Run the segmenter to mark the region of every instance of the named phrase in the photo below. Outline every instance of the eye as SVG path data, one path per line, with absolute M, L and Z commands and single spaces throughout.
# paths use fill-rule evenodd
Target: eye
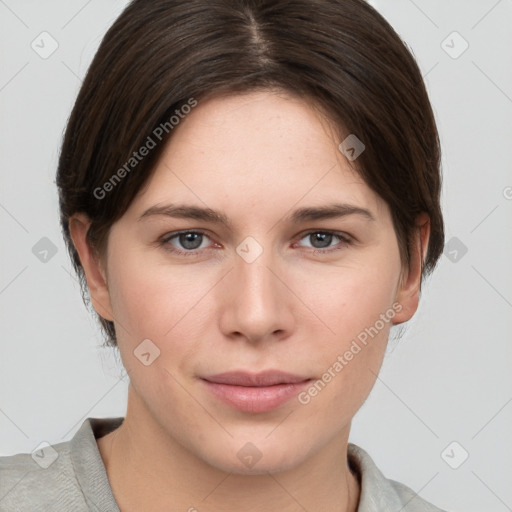
M 352 240 L 346 233 L 338 233 L 330 231 L 316 231 L 311 231 L 305 234 L 300 240 L 308 239 L 311 243 L 310 247 L 314 249 L 313 253 L 329 253 L 343 248 L 351 244 Z M 340 247 L 335 247 L 329 250 L 322 250 L 331 247 L 331 243 L 337 240 Z
M 165 236 L 159 241 L 159 245 L 163 246 L 166 250 L 177 255 L 190 256 L 195 256 L 199 255 L 202 249 L 205 249 L 209 246 L 205 239 L 210 239 L 205 232 L 196 230 L 193 231 L 189 230 L 169 234 Z M 352 243 L 351 237 L 344 233 L 340 233 L 329 231 L 315 230 L 317 231 L 311 231 L 302 236 L 301 240 L 307 239 L 312 243 L 309 246 L 299 245 L 299 247 L 311 247 L 313 253 L 327 254 L 341 249 L 346 247 Z M 332 246 L 331 244 L 337 241 L 337 245 Z
M 182 255 L 193 256 L 198 254 L 198 250 L 203 249 L 208 246 L 203 245 L 204 239 L 209 238 L 203 231 L 181 231 L 183 232 L 174 233 L 169 236 L 165 236 L 160 242 L 160 244 L 170 251 Z

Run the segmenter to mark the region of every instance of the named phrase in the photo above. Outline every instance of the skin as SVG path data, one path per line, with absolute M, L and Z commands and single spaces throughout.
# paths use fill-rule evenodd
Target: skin
M 115 323 L 120 353 L 130 379 L 127 412 L 122 426 L 97 441 L 120 510 L 170 510 L 227 511 L 243 509 L 247 511 L 292 510 L 356 511 L 361 486 L 347 464 L 347 444 L 352 419 L 369 394 L 381 366 L 391 325 L 408 321 L 417 309 L 421 272 L 429 235 L 428 217 L 420 215 L 409 267 L 403 266 L 388 205 L 365 184 L 338 149 L 340 141 L 328 121 L 302 99 L 277 91 L 263 91 L 213 98 L 201 103 L 178 124 L 149 182 L 110 230 L 106 258 L 98 259 L 84 240 L 90 220 L 80 212 L 70 219 L 71 234 L 83 264 L 93 305 L 99 314 Z M 305 406 L 295 398 L 268 413 L 242 412 L 216 399 L 198 377 L 234 370 L 258 371 L 274 369 L 319 379 L 364 329 L 371 326 L 396 303 L 401 308 L 354 358 Z M 232 229 L 208 222 L 157 215 L 138 220 L 146 208 L 171 202 L 212 208 L 224 213 L 232 223 Z M 284 219 L 298 207 L 323 205 L 340 201 L 371 211 L 374 221 L 357 214 L 292 224 Z M 157 241 L 179 230 L 203 230 L 207 234 L 191 250 L 177 237 L 160 246 Z M 132 353 L 143 339 L 151 339 L 161 354 L 147 367 Z M 235 251 L 247 236 L 253 237 L 264 251 L 250 264 Z M 236 454 L 249 441 L 263 456 L 251 469 L 242 463 Z M 309 230 L 330 231 L 351 236 L 348 244 L 334 236 L 322 245 Z M 196 253 L 192 257 L 171 253 L 171 248 Z

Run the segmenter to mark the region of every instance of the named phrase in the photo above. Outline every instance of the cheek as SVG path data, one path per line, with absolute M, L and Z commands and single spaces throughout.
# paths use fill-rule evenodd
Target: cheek
M 211 320 L 205 314 L 205 306 L 211 299 L 212 293 L 208 294 L 215 284 L 215 275 L 189 265 L 186 268 L 161 264 L 149 264 L 151 259 L 142 255 L 125 253 L 109 274 L 109 284 L 111 300 L 118 336 L 118 344 L 127 373 L 146 370 L 134 356 L 143 341 L 149 339 L 157 347 L 158 361 L 157 367 L 167 368 L 171 371 L 188 369 L 188 362 L 197 357 L 200 341 L 211 326 Z
M 204 278 L 186 270 L 161 264 L 151 264 L 146 258 L 133 255 L 128 255 L 120 259 L 111 276 L 111 300 L 116 320 L 124 326 L 129 332 L 128 337 L 134 341 L 141 336 L 151 338 L 159 339 L 170 333 L 179 326 L 204 292 L 205 285 Z
M 309 294 L 307 299 L 325 325 L 329 326 L 332 335 L 329 344 L 335 339 L 339 348 L 355 337 L 361 332 L 374 325 L 381 315 L 391 308 L 395 298 L 395 289 L 399 271 L 399 261 L 390 261 L 385 264 L 379 264 L 374 261 L 366 264 L 348 267 L 327 273 L 316 275 L 314 281 L 309 277 L 308 285 L 304 291 Z
M 400 260 L 392 253 L 386 257 L 372 261 L 365 265 L 346 267 L 322 276 L 317 274 L 314 288 L 308 284 L 305 291 L 323 289 L 329 292 L 310 294 L 309 298 L 312 310 L 317 311 L 322 323 L 329 327 L 327 334 L 315 338 L 316 346 L 305 346 L 303 356 L 314 362 L 320 381 L 304 395 L 302 403 L 310 403 L 314 412 L 322 416 L 331 414 L 333 409 L 347 414 L 346 419 L 350 418 L 358 409 L 372 388 L 382 363 L 393 318 L 396 316 L 395 289 L 400 269 Z M 325 420 L 337 422 L 343 421 L 341 417 L 336 420 Z

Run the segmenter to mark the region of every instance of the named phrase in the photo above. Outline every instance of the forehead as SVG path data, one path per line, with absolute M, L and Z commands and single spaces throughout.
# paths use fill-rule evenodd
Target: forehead
M 240 207 L 261 215 L 269 211 L 267 207 L 270 202 L 287 207 L 300 203 L 318 205 L 325 202 L 347 201 L 380 213 L 384 206 L 379 198 L 353 169 L 338 147 L 340 141 L 332 124 L 305 99 L 279 91 L 261 91 L 242 94 L 213 97 L 199 104 L 188 114 L 182 118 L 174 130 L 151 178 L 134 202 L 138 212 L 155 204 L 173 201 L 202 203 L 217 209 Z

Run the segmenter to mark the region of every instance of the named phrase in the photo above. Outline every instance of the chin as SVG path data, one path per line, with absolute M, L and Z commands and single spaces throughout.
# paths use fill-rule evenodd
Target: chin
M 233 459 L 219 459 L 212 461 L 214 466 L 216 468 L 228 473 L 239 475 L 267 475 L 268 473 L 275 474 L 292 470 L 300 464 L 300 460 L 294 459 L 287 459 L 286 461 L 274 460 L 265 460 L 263 456 L 260 460 L 251 467 L 238 461 L 234 463 Z
M 207 464 L 228 473 L 240 475 L 264 475 L 285 472 L 294 469 L 307 459 L 310 453 L 304 449 L 304 444 L 299 442 L 297 446 L 288 445 L 284 446 L 280 443 L 271 443 L 262 441 L 254 443 L 247 441 L 229 443 L 232 445 L 219 452 L 219 444 L 209 454 L 197 453 Z

